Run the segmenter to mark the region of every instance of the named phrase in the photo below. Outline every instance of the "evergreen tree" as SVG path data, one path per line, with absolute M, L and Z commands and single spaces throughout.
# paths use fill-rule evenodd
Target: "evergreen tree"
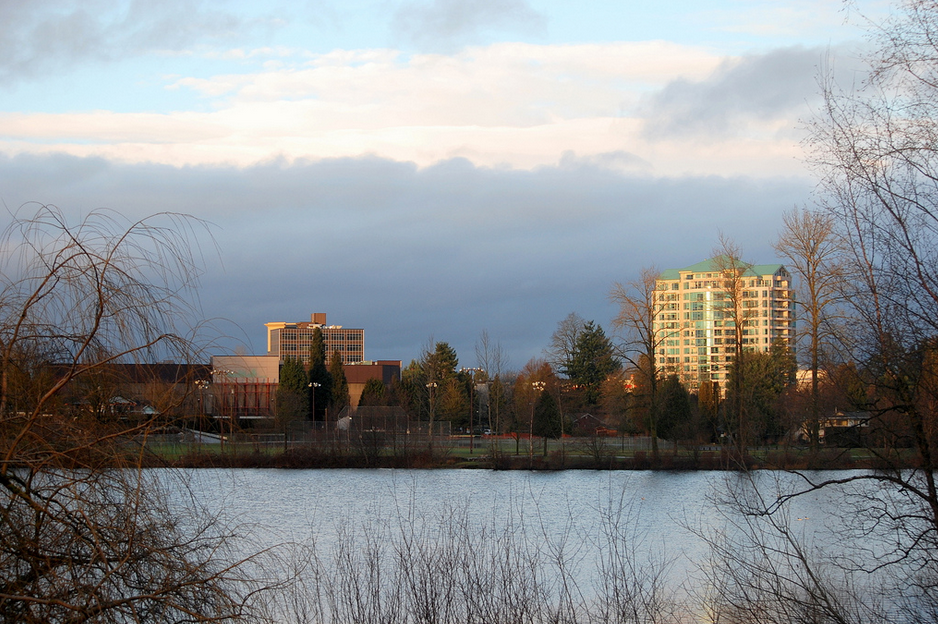
M 776 436 L 783 434 L 779 405 L 779 401 L 784 391 L 794 384 L 797 365 L 793 354 L 784 341 L 778 340 L 771 345 L 769 352 L 757 352 L 745 351 L 741 361 L 734 361 L 730 369 L 730 382 L 728 398 L 737 400 L 743 413 L 749 424 L 749 433 L 751 437 Z M 741 368 L 743 381 L 739 386 L 739 397 L 734 397 L 736 385 L 733 383 Z M 730 426 L 730 431 L 738 431 L 737 427 Z M 743 440 L 744 445 L 752 440 Z
M 716 382 L 702 382 L 699 387 L 698 392 L 698 408 L 703 421 L 701 425 L 706 427 L 706 434 L 709 440 L 713 442 L 717 441 L 719 436 L 719 422 L 718 418 L 720 401 L 719 396 L 720 391 L 719 386 Z
M 458 359 L 456 351 L 446 342 L 436 342 L 434 352 L 425 352 L 422 363 L 427 380 L 439 383 L 455 377 L 458 363 Z
M 310 365 L 307 385 L 311 395 L 311 399 L 315 412 L 313 416 L 315 420 L 324 420 L 326 409 L 330 405 L 332 397 L 332 378 L 326 364 L 325 346 L 321 328 L 316 326 L 313 331 L 310 349 Z
M 570 360 L 564 372 L 576 386 L 582 390 L 585 401 L 588 405 L 597 405 L 601 397 L 601 388 L 603 383 L 609 375 L 616 372 L 621 368 L 621 364 L 615 357 L 613 347 L 610 341 L 606 336 L 601 326 L 589 321 L 584 325 L 582 330 L 577 337 Z
M 380 379 L 372 378 L 367 381 L 364 387 L 358 403 L 359 407 L 368 406 L 379 406 L 386 405 L 387 395 L 385 385 Z
M 540 392 L 534 408 L 534 424 L 533 422 L 534 435 L 547 438 L 559 438 L 562 432 L 561 419 L 561 413 L 556 400 L 550 391 L 545 390 Z
M 469 398 L 464 385 L 455 377 L 450 377 L 437 388 L 436 411 L 437 417 L 443 419 L 451 421 L 455 427 L 461 428 L 468 425 Z
M 334 351 L 330 359 L 329 372 L 332 382 L 332 409 L 334 414 L 338 414 L 344 408 L 349 405 L 350 401 L 349 389 L 340 353 L 338 351 Z
M 286 358 L 280 369 L 280 377 L 276 396 L 277 418 L 282 425 L 299 418 L 305 418 L 309 413 L 307 377 L 301 362 L 294 358 Z
M 427 385 L 427 379 L 421 362 L 413 359 L 409 365 L 402 370 L 401 379 L 392 386 L 399 406 L 404 409 L 413 420 L 422 420 L 429 417 L 429 395 Z
M 662 382 L 659 389 L 659 398 L 657 405 L 659 412 L 657 422 L 658 436 L 676 442 L 680 431 L 686 430 L 686 425 L 692 418 L 692 413 L 690 395 L 676 374 L 672 374 L 666 377 Z

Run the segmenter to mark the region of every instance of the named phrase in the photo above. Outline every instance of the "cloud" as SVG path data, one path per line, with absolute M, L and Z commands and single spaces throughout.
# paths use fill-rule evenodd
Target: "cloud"
M 0 199 L 11 209 L 29 200 L 55 204 L 74 216 L 105 206 L 135 217 L 166 210 L 189 213 L 213 223 L 221 258 L 210 258 L 200 293 L 206 317 L 227 317 L 237 324 L 249 352 L 265 349 L 263 322 L 302 319 L 315 310 L 328 312 L 330 322 L 366 329 L 367 357 L 411 360 L 430 336 L 450 342 L 469 366 L 475 341 L 484 328 L 507 348 L 516 369 L 543 350 L 558 321 L 573 310 L 608 327 L 614 311 L 606 297 L 613 282 L 633 280 L 642 266 L 679 267 L 701 260 L 711 252 L 720 231 L 737 240 L 752 261 L 769 262 L 775 258 L 769 244 L 776 234 L 782 212 L 808 199 L 812 183 L 805 178 L 672 177 L 622 171 L 570 155 L 561 165 L 527 170 L 479 167 L 462 158 L 423 168 L 376 157 L 291 163 L 274 162 L 248 167 L 174 167 L 150 164 L 120 164 L 101 159 L 64 156 L 0 157 Z M 605 161 L 629 160 L 628 155 L 610 155 Z
M 789 136 L 802 112 L 791 97 L 771 115 L 737 117 L 748 124 L 744 133 L 733 126 L 719 136 L 711 119 L 726 120 L 731 111 L 689 108 L 681 93 L 702 91 L 711 100 L 732 86 L 733 94 L 758 92 L 759 71 L 742 72 L 733 63 L 713 74 L 724 60 L 704 50 L 662 42 L 550 45 L 507 43 L 465 49 L 453 56 L 433 54 L 407 55 L 395 50 L 338 50 L 302 61 L 290 59 L 285 66 L 252 73 L 173 78 L 172 88 L 196 90 L 208 103 L 202 110 L 149 113 L 98 111 L 52 114 L 0 113 L 0 149 L 9 154 L 59 152 L 135 162 L 155 162 L 178 165 L 250 165 L 281 157 L 288 161 L 354 157 L 370 154 L 425 166 L 453 158 L 466 158 L 478 166 L 525 168 L 556 165 L 567 151 L 581 158 L 605 158 L 611 154 L 630 154 L 631 165 L 661 174 L 756 174 L 797 169 L 797 140 Z M 698 140 L 700 128 L 713 130 L 705 143 Z M 642 108 L 642 97 L 650 97 L 656 106 Z M 679 131 L 690 126 L 698 133 Z
M 163 0 L 156 2 L 137 0 L 129 3 L 116 0 L 88 0 L 78 3 L 67 0 L 46 0 L 42 2 L 0 2 L 0 80 L 9 81 L 44 77 L 66 71 L 83 62 L 114 62 L 128 57 L 157 52 L 180 52 L 197 43 L 223 42 L 248 29 L 269 28 L 276 24 L 276 20 L 244 19 L 227 10 L 215 8 L 212 2 L 201 0 Z
M 524 0 L 421 0 L 404 3 L 396 12 L 392 20 L 392 32 L 426 50 L 452 52 L 467 44 L 476 43 L 486 39 L 485 33 L 490 30 L 512 31 L 530 33 L 543 33 L 546 29 L 546 18 L 535 10 Z
M 832 52 L 828 49 L 796 46 L 724 61 L 711 75 L 701 81 L 680 77 L 646 99 L 643 107 L 647 122 L 644 133 L 646 137 L 663 138 L 684 136 L 715 137 L 722 139 L 778 132 L 788 134 L 795 122 L 810 112 L 810 104 L 820 102 L 818 78 Z M 860 68 L 859 64 L 848 54 L 841 54 L 838 72 L 845 75 Z

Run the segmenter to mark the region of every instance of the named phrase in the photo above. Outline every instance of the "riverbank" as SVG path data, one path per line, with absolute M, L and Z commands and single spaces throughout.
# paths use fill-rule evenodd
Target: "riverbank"
M 450 469 L 532 470 L 545 471 L 572 470 L 661 470 L 665 471 L 714 470 L 825 470 L 880 469 L 886 467 L 880 455 L 861 449 L 822 449 L 817 451 L 801 448 L 753 448 L 743 462 L 732 449 L 724 448 L 706 450 L 696 449 L 660 450 L 656 458 L 653 452 L 643 451 L 619 453 L 612 449 L 593 453 L 574 447 L 552 450 L 545 454 L 539 449 L 514 454 L 495 448 L 476 448 L 469 452 L 464 448 L 406 449 L 396 452 L 365 453 L 338 447 L 302 446 L 279 448 L 243 445 L 230 445 L 226 448 L 206 446 L 181 450 L 171 447 L 148 444 L 147 465 L 187 468 L 270 468 L 293 469 L 366 468 L 419 469 L 441 468 Z M 910 468 L 912 464 L 910 457 L 896 456 Z

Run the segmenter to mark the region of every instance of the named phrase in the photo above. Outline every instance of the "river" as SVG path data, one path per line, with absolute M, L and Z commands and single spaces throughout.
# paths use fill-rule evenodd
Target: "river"
M 201 469 L 183 472 L 193 497 L 238 530 L 242 553 L 285 545 L 308 548 L 318 563 L 316 595 L 333 595 L 368 582 L 363 570 L 381 571 L 382 589 L 372 588 L 372 611 L 383 616 L 348 615 L 348 621 L 399 617 L 380 611 L 396 600 L 412 605 L 415 598 L 381 593 L 388 587 L 405 586 L 412 570 L 427 568 L 425 580 L 410 585 L 436 585 L 465 593 L 465 584 L 480 576 L 478 569 L 510 565 L 479 582 L 490 588 L 479 593 L 509 592 L 494 609 L 518 608 L 519 599 L 530 587 L 504 589 L 522 575 L 540 601 L 561 609 L 565 591 L 578 614 L 588 605 L 609 603 L 609 574 L 639 578 L 670 599 L 702 600 L 714 578 L 713 541 L 739 528 L 739 515 L 725 500 L 731 492 L 755 491 L 771 500 L 801 483 L 797 476 L 768 471 L 747 475 L 729 472 L 587 471 L 541 472 L 470 470 L 329 470 Z M 776 521 L 804 544 L 834 544 L 850 520 L 828 490 L 798 498 Z M 700 606 L 685 612 L 679 620 L 707 621 Z M 333 597 L 330 611 L 351 609 Z M 519 622 L 553 615 L 513 615 Z M 460 609 L 475 609 L 479 599 L 471 598 Z M 609 621 L 590 612 L 591 621 Z M 829 477 L 855 473 L 824 473 Z

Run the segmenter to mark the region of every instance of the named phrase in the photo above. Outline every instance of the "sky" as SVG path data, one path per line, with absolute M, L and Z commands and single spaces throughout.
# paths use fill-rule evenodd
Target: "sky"
M 750 263 L 778 262 L 772 247 L 786 210 L 811 204 L 817 181 L 806 161 L 806 127 L 820 106 L 818 76 L 830 74 L 845 84 L 862 78 L 863 18 L 880 19 L 889 7 L 875 0 L 844 5 L 836 0 L 601 0 L 330 0 L 278 2 L 0 0 L 0 226 L 35 209 L 33 202 L 55 205 L 76 222 L 94 209 L 109 208 L 136 219 L 162 210 L 190 214 L 211 224 L 198 302 L 203 316 L 218 320 L 227 338 L 213 353 L 266 352 L 266 322 L 308 320 L 312 312 L 326 312 L 328 323 L 365 329 L 365 358 L 409 361 L 434 342 L 446 341 L 456 349 L 462 366 L 476 366 L 476 347 L 484 331 L 516 370 L 543 354 L 559 322 L 573 312 L 613 333 L 611 288 L 636 279 L 642 267 L 680 268 L 710 257 L 722 236 L 735 242 Z

